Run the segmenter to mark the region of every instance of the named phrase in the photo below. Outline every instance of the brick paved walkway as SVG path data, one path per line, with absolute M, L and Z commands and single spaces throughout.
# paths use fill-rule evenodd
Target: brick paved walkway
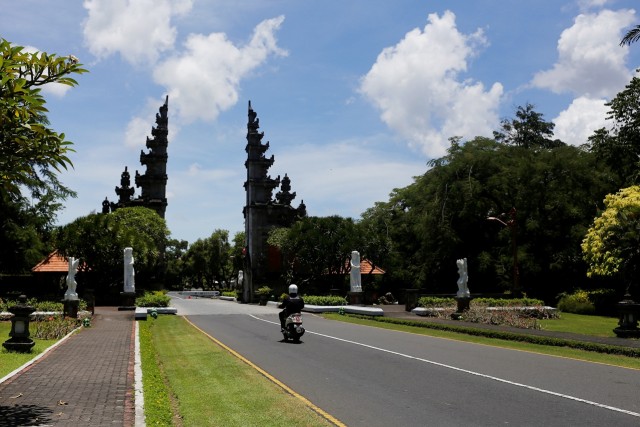
M 70 336 L 66 341 L 29 366 L 0 385 L 0 427 L 33 426 L 133 426 L 135 419 L 134 397 L 133 393 L 135 328 L 133 311 L 118 311 L 116 307 L 97 307 L 90 327 Z

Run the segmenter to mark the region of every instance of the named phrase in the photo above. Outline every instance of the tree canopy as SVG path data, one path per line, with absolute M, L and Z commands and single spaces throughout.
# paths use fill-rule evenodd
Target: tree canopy
M 629 285 L 633 283 L 640 271 L 640 186 L 632 186 L 606 196 L 604 201 L 605 209 L 594 221 L 587 233 L 582 243 L 583 256 L 589 265 L 588 276 L 620 276 Z
M 58 211 L 62 208 L 62 201 L 69 197 L 75 197 L 75 193 L 63 185 L 58 179 L 56 173 L 72 165 L 68 155 L 72 150 L 72 143 L 66 140 L 65 135 L 50 129 L 46 114 L 45 100 L 41 92 L 42 85 L 59 84 L 74 86 L 78 83 L 70 75 L 86 73 L 77 59 L 71 56 L 61 57 L 43 52 L 28 53 L 22 46 L 14 46 L 6 40 L 0 38 L 0 272 L 11 273 L 26 271 L 33 266 L 51 249 L 47 242 Z
M 165 221 L 154 210 L 142 207 L 119 208 L 109 214 L 92 214 L 78 218 L 72 222 L 59 228 L 56 233 L 55 239 L 58 250 L 65 256 L 71 256 L 81 259 L 83 264 L 91 274 L 94 287 L 112 291 L 119 289 L 123 279 L 123 251 L 125 247 L 132 247 L 134 251 L 136 278 L 136 288 L 149 289 L 157 286 L 164 271 L 164 254 L 169 234 Z
M 454 292 L 457 277 L 455 259 L 468 258 L 471 292 L 496 292 L 510 290 L 513 283 L 513 237 L 517 238 L 517 257 L 523 290 L 529 295 L 551 300 L 558 294 L 586 281 L 586 264 L 582 258 L 580 243 L 604 195 L 612 190 L 609 168 L 599 162 L 594 154 L 583 148 L 566 145 L 553 139 L 552 128 L 541 116 L 530 107 L 517 109 L 523 114 L 509 123 L 510 127 L 502 130 L 500 140 L 478 137 L 464 143 L 458 138 L 452 138 L 450 148 L 445 156 L 429 162 L 430 168 L 410 185 L 393 191 L 388 202 L 378 204 L 363 214 L 363 220 L 374 226 L 379 236 L 388 236 L 391 242 L 389 256 L 380 264 L 387 272 L 386 279 L 401 287 L 418 287 L 429 293 Z M 487 218 L 507 214 L 512 208 L 516 208 L 515 231 Z M 518 129 L 517 133 L 507 137 L 507 129 Z M 533 140 L 515 143 L 520 137 Z M 533 129 L 527 129 L 527 124 L 533 124 Z

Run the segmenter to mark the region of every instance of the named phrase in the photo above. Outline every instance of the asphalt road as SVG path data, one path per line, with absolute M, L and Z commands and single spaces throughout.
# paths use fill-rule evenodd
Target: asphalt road
M 282 342 L 276 309 L 219 300 L 174 298 L 172 305 L 201 329 L 234 350 L 343 423 L 349 426 L 493 426 L 500 425 L 537 426 L 640 426 L 640 371 L 561 358 L 348 324 L 305 313 L 304 322 L 307 331 L 300 344 Z

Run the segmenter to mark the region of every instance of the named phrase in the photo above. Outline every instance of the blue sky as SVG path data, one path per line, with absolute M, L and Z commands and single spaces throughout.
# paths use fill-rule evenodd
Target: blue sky
M 45 89 L 51 125 L 74 142 L 73 169 L 60 175 L 62 182 L 79 193 L 57 218 L 60 225 L 100 209 L 103 198 L 118 199 L 114 191 L 124 167 L 145 173 L 138 159 L 164 97 L 169 94 L 169 142 L 167 222 L 174 238 L 192 241 L 209 236 L 216 229 L 228 229 L 231 237 L 243 228 L 247 103 L 251 101 L 276 161 L 270 170 L 271 177 L 289 175 L 296 206 L 303 200 L 310 215 L 357 217 L 377 201 L 386 201 L 392 189 L 405 187 L 426 170 L 428 160 L 445 155 L 449 137 L 491 136 L 502 118 L 512 118 L 517 107 L 530 103 L 557 127 L 555 136 L 572 145 L 582 145 L 594 129 L 605 126 L 606 102 L 624 88 L 640 63 L 640 44 L 620 48 L 619 41 L 628 28 L 640 23 L 635 1 L 597 0 L 476 1 L 382 0 L 317 1 L 293 0 L 252 1 L 238 0 L 78 0 L 61 2 L 50 0 L 0 0 L 0 37 L 35 50 L 78 57 L 90 72 L 78 78 L 79 86 L 68 91 L 56 86 Z

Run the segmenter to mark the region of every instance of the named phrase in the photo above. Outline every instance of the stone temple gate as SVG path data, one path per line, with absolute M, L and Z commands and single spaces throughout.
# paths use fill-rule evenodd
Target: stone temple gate
M 151 129 L 152 138 L 146 137 L 146 147 L 150 150 L 148 154 L 141 150 L 140 159 L 140 164 L 146 166 L 146 172 L 142 175 L 136 170 L 135 177 L 135 185 L 141 189 L 140 197 L 133 198 L 135 190 L 131 185 L 129 173 L 126 166 L 121 176 L 121 187 L 115 187 L 115 191 L 118 196 L 118 202 L 110 202 L 107 197 L 102 203 L 102 213 L 107 213 L 122 207 L 142 206 L 155 210 L 164 219 L 167 205 L 166 188 L 168 178 L 166 173 L 168 156 L 167 152 L 168 142 L 168 95 L 164 103 L 159 109 L 159 113 L 156 114 L 156 126 Z
M 268 171 L 274 162 L 274 155 L 268 158 L 264 155 L 269 148 L 269 142 L 261 143 L 265 132 L 259 132 L 259 120 L 249 101 L 248 107 L 247 140 L 246 148 L 247 158 L 245 165 L 247 172 L 247 178 L 244 184 L 246 195 L 246 204 L 243 210 L 245 222 L 245 230 L 246 242 L 244 264 L 244 277 L 243 298 L 244 302 L 253 302 L 254 284 L 258 287 L 263 285 L 270 280 L 279 276 L 281 266 L 270 263 L 270 250 L 267 241 L 269 231 L 277 227 L 289 227 L 297 220 L 306 216 L 306 207 L 302 201 L 296 209 L 290 204 L 297 194 L 291 191 L 290 178 L 286 175 L 281 179 L 279 175 L 275 179 L 268 175 Z M 280 185 L 280 190 L 272 199 L 272 193 Z M 278 259 L 280 254 L 275 254 Z

